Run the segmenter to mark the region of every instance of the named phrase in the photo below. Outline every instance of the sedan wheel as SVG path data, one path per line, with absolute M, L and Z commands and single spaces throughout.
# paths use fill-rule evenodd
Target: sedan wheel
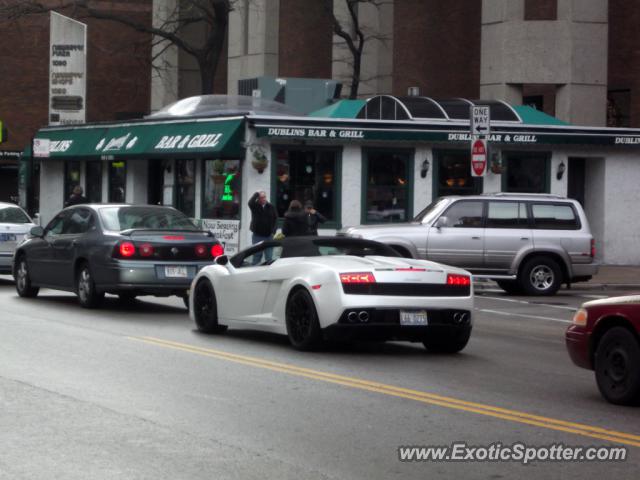
M 305 289 L 300 289 L 291 294 L 287 302 L 286 309 L 286 321 L 287 331 L 290 342 L 294 348 L 304 351 L 312 350 L 318 347 L 322 340 L 322 336 L 317 313 L 313 300 L 309 293 Z
M 547 295 L 553 295 L 559 290 L 562 280 L 562 273 L 560 268 L 556 261 L 547 257 L 535 257 L 526 262 L 521 271 L 519 276 L 519 280 L 523 289 L 526 294 L 538 296 Z
M 204 333 L 218 334 L 223 333 L 227 330 L 227 325 L 218 325 L 217 304 L 214 290 L 209 280 L 203 279 L 197 284 L 194 290 L 194 309 L 193 313 L 198 330 Z
M 37 296 L 40 288 L 32 286 L 27 263 L 26 258 L 21 255 L 17 265 L 15 274 L 16 290 L 19 296 L 22 297 L 28 298 Z
M 77 286 L 76 290 L 80 305 L 85 308 L 95 308 L 99 306 L 104 298 L 104 292 L 96 292 L 95 284 L 88 264 L 83 264 L 80 269 L 77 276 Z
M 623 405 L 632 405 L 640 402 L 640 344 L 634 335 L 624 327 L 615 327 L 607 331 L 598 344 L 595 356 L 595 371 L 597 384 L 602 395 L 611 403 Z

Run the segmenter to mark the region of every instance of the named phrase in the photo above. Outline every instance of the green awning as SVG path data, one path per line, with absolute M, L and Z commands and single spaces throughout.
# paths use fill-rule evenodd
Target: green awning
M 529 106 L 520 105 L 516 106 L 515 105 L 511 107 L 515 110 L 522 120 L 522 124 L 533 125 L 570 125 L 570 124 Z
M 56 128 L 48 128 L 40 130 L 35 139 L 49 139 L 49 158 L 72 158 L 95 157 L 108 160 L 118 158 L 149 158 L 185 156 L 201 156 L 238 158 L 242 155 L 241 143 L 244 138 L 243 117 L 186 121 L 177 121 L 126 123 L 109 125 Z
M 313 117 L 336 118 L 356 118 L 361 109 L 367 102 L 363 100 L 349 100 L 345 99 L 323 108 L 315 111 L 308 114 L 308 116 Z

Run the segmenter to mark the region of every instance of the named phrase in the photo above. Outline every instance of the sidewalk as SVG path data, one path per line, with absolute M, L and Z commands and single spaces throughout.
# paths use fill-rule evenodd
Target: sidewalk
M 572 289 L 587 290 L 637 290 L 640 294 L 640 266 L 601 265 L 598 274 L 593 277 L 590 281 L 572 284 Z M 493 281 L 487 280 L 475 280 L 475 290 L 489 288 L 499 288 Z M 561 288 L 566 289 L 565 284 Z

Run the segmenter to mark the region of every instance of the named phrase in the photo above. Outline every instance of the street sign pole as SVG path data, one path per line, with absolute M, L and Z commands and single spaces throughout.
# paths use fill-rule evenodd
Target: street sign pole
M 486 106 L 472 105 L 470 109 L 471 165 L 471 175 L 474 177 L 484 177 L 487 171 L 489 151 L 488 141 L 488 137 L 490 133 L 490 107 Z

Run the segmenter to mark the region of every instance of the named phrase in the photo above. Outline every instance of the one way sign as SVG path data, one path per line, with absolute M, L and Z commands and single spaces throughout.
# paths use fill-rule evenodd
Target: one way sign
M 476 105 L 470 107 L 470 121 L 471 135 L 480 136 L 484 136 L 490 133 L 490 106 L 474 106 Z

